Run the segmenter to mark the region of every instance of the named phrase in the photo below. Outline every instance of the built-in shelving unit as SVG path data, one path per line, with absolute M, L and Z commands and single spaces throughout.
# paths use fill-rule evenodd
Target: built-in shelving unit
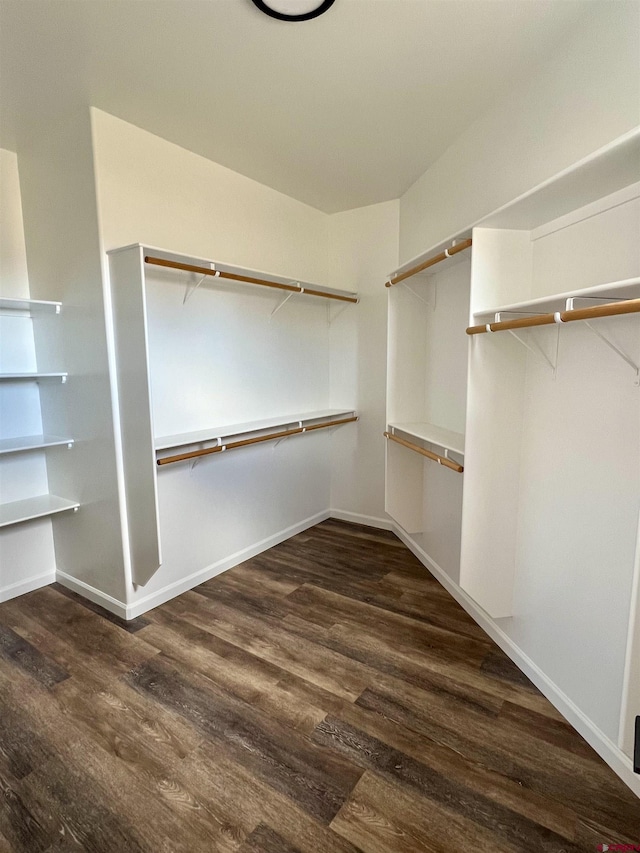
M 637 617 L 626 634 L 630 589 L 636 597 L 631 610 L 639 612 L 640 406 L 640 253 L 640 130 L 635 130 L 418 256 L 386 278 L 389 294 L 388 431 L 386 481 L 387 510 L 401 527 L 404 540 L 433 572 L 457 585 L 461 602 L 470 601 L 495 620 L 515 646 L 527 649 L 539 668 L 564 689 L 568 697 L 630 756 L 635 718 L 639 713 L 637 684 L 640 628 Z M 442 305 L 470 255 L 467 314 Z M 601 673 L 597 696 L 574 663 L 579 654 Z M 457 450 L 465 471 L 460 477 L 434 463 L 434 454 L 448 459 Z M 466 416 L 459 427 L 452 419 L 456 395 Z M 456 367 L 456 348 L 464 354 L 464 373 Z M 471 239 L 470 252 L 451 250 Z M 622 660 L 627 657 L 624 673 L 609 662 Z M 573 649 L 573 654 L 559 655 L 559 648 Z
M 62 446 L 72 447 L 74 443 L 74 439 L 48 435 L 36 435 L 5 439 L 0 439 L 0 455 L 16 453 L 37 450 L 41 450 L 49 447 Z
M 24 363 L 22 356 L 27 354 L 33 347 L 33 322 L 48 322 L 48 317 L 56 318 L 62 311 L 62 302 L 9 297 L 0 297 L 0 316 L 11 325 L 11 341 L 15 341 L 19 356 L 13 361 Z M 8 501 L 0 504 L 0 527 L 4 528 L 70 510 L 77 510 L 79 503 L 53 494 L 39 494 L 25 499 Z M 61 447 L 73 448 L 74 438 L 45 434 L 27 434 L 0 439 L 0 456 L 6 459 L 11 456 L 28 453 L 32 455 L 45 454 L 50 448 Z M 53 372 L 37 370 L 25 371 L 0 371 L 0 384 L 9 385 L 14 384 L 27 386 L 32 383 L 66 383 L 68 376 L 67 372 Z M 33 429 L 34 398 L 27 398 L 27 387 L 22 387 L 15 390 L 16 397 L 12 399 L 11 419 L 18 428 Z M 15 488 L 7 479 L 2 493 L 23 492 L 23 488 Z M 13 475 L 11 481 L 17 476 L 19 480 L 18 468 L 12 467 Z M 19 471 L 24 472 L 25 461 L 21 459 Z M 30 323 L 28 327 L 14 325 L 14 317 L 16 323 Z M 28 408 L 31 414 L 26 419 L 23 411 Z M 44 467 L 46 457 L 42 455 L 42 463 Z
M 191 538 L 186 550 L 211 555 L 212 546 L 200 524 L 191 534 L 168 511 L 161 519 L 161 506 L 181 505 L 181 513 L 196 495 L 211 494 L 222 480 L 230 485 L 227 494 L 210 508 L 220 513 L 220 500 L 231 507 L 255 500 L 251 464 L 284 468 L 256 475 L 255 483 L 268 503 L 274 481 L 299 482 L 302 472 L 319 465 L 325 473 L 324 441 L 288 442 L 289 437 L 321 434 L 358 420 L 354 409 L 319 408 L 329 399 L 328 322 L 354 308 L 359 299 L 356 293 L 147 246 L 136 244 L 109 252 L 110 285 L 114 322 L 115 358 L 122 441 L 122 465 L 126 499 L 132 581 L 144 586 L 162 565 L 161 538 L 168 553 L 185 552 L 184 537 Z M 241 448 L 270 444 L 272 453 L 226 453 Z M 195 463 L 212 455 L 219 461 L 195 469 Z M 246 484 L 235 498 L 231 497 L 235 481 Z
M 0 528 L 18 524 L 72 510 L 76 512 L 79 508 L 79 503 L 51 494 L 47 494 L 33 497 L 23 500 L 0 504 Z

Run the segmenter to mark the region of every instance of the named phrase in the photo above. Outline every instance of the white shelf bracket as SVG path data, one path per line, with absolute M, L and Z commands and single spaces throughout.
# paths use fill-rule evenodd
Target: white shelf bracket
M 293 291 L 288 293 L 285 297 L 283 297 L 272 311 L 270 315 L 270 322 L 275 315 L 297 292 Z
M 626 353 L 608 338 L 599 330 L 592 325 L 590 321 L 584 320 L 585 326 L 594 334 L 598 337 L 613 351 L 625 362 L 632 368 L 635 374 L 634 385 L 639 387 L 640 383 L 640 366 L 633 361 Z
M 67 376 L 66 375 L 61 377 L 61 384 L 66 384 L 67 380 Z
M 183 299 L 183 305 L 186 303 L 205 280 L 208 277 L 204 274 L 197 282 L 196 284 L 192 286 L 186 285 L 185 289 L 185 293 Z M 215 271 L 215 264 L 211 263 L 208 265 L 211 269 Z M 220 274 L 218 270 L 215 277 L 219 277 Z
M 531 344 L 524 340 L 516 331 L 509 329 L 509 333 L 538 360 L 550 367 L 555 378 L 557 369 L 559 342 L 559 325 L 557 329 L 556 343 L 555 364 L 534 339 Z
M 350 307 L 349 303 L 342 304 L 335 313 L 331 314 L 332 305 L 330 300 L 328 300 L 327 309 L 327 324 L 330 326 L 346 309 Z
M 431 302 L 420 295 L 415 291 L 405 282 L 400 282 L 401 286 L 409 292 L 417 299 L 435 310 L 435 304 L 432 304 Z

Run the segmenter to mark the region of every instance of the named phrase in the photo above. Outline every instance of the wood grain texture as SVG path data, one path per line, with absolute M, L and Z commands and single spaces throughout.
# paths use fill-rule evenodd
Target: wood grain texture
M 640 803 L 515 666 L 391 533 L 328 520 L 127 624 L 57 584 L 0 605 L 0 853 L 142 852 L 165 853 L 416 853 L 420 851 L 484 851 L 570 853 L 595 850 L 599 843 L 640 844 Z

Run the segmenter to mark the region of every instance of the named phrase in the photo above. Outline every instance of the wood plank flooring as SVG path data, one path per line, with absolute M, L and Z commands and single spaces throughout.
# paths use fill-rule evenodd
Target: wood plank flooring
M 462 851 L 595 851 L 600 844 L 640 844 L 640 802 L 392 534 L 329 520 L 127 624 L 56 584 L 0 605 L 0 853 L 71 853 L 75 851 L 169 853 L 412 853 Z

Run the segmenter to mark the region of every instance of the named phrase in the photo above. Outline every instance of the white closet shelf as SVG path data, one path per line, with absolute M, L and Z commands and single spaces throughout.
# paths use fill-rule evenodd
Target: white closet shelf
M 79 503 L 51 494 L 46 494 L 27 499 L 8 503 L 0 504 L 0 527 L 9 526 L 71 510 L 79 509 Z
M 527 301 L 483 309 L 474 312 L 474 317 L 481 318 L 492 316 L 498 313 L 548 313 L 567 310 L 567 300 L 584 298 L 601 299 L 613 302 L 623 300 L 640 298 L 640 276 L 628 279 L 610 282 L 579 290 L 575 290 L 534 299 Z
M 390 431 L 398 430 L 408 435 L 428 442 L 442 448 L 459 454 L 464 455 L 464 448 L 465 440 L 464 435 L 426 422 L 413 422 L 409 423 L 389 423 L 388 427 Z
M 318 285 L 293 277 L 288 277 L 193 256 L 185 255 L 138 243 L 111 250 L 106 254 L 111 255 L 136 248 L 140 249 L 145 258 L 149 257 L 149 264 L 168 262 L 164 265 L 177 265 L 177 269 L 187 273 L 204 275 L 195 287 L 210 285 L 214 284 L 218 286 L 225 281 L 224 274 L 242 284 L 244 278 L 247 285 L 269 283 L 276 288 L 280 286 L 292 294 L 303 293 L 307 296 L 343 300 L 354 303 L 358 301 L 358 293 Z M 212 272 L 220 273 L 218 280 Z M 193 266 L 197 269 L 188 269 Z
M 63 303 L 59 302 L 8 297 L 0 297 L 0 310 L 18 311 L 27 312 L 31 315 L 38 313 L 44 313 L 59 314 Z
M 46 379 L 57 379 L 64 383 L 65 383 L 69 374 L 65 372 L 46 373 L 34 372 L 27 373 L 0 373 L 0 381 L 34 381 Z
M 285 427 L 300 424 L 306 426 L 324 421 L 337 419 L 355 414 L 355 408 L 348 409 L 332 409 L 278 416 L 271 418 L 249 422 L 218 426 L 203 430 L 160 437 L 155 438 L 155 447 L 157 451 L 233 437 L 270 430 L 277 427 Z
M 32 435 L 30 436 L 24 436 L 8 439 L 4 439 L 0 440 L 0 455 L 43 449 L 49 447 L 69 445 L 69 447 L 73 445 L 75 439 L 49 435 Z

